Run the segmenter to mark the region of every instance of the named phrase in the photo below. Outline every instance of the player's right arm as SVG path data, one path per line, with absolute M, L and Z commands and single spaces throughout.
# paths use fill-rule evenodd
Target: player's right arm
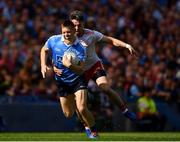
M 101 33 L 97 31 L 94 31 L 94 35 L 96 42 L 100 42 L 98 41 L 108 43 L 113 45 L 117 47 L 124 48 L 128 49 L 129 50 L 131 54 L 135 54 L 137 57 L 137 52 L 135 50 L 131 45 L 124 42 L 120 40 L 113 37 L 104 35 Z
M 48 67 L 46 64 L 47 56 L 47 52 L 49 49 L 45 46 L 44 46 L 41 48 L 40 55 L 41 68 L 41 72 L 44 79 L 45 77 L 45 75 L 47 71 Z
M 137 54 L 135 50 L 131 45 L 124 42 L 120 40 L 113 37 L 107 36 L 104 35 L 102 39 L 101 40 L 101 41 L 112 44 L 113 45 L 117 47 L 127 48 L 130 52 L 130 54 Z

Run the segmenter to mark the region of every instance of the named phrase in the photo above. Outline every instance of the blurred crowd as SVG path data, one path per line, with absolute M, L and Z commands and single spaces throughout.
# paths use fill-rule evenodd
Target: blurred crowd
M 105 66 L 111 86 L 127 99 L 129 103 L 133 102 L 138 103 L 138 100 L 145 96 L 156 99 L 174 106 L 180 111 L 180 38 L 180 0 L 95 0 L 91 1 L 85 0 L 22 0 L 1 0 L 0 3 L 0 88 L 0 98 L 7 95 L 10 99 L 9 102 L 13 102 L 13 99 L 17 96 L 27 97 L 32 96 L 30 101 L 45 100 L 56 101 L 57 97 L 56 93 L 57 89 L 53 79 L 53 72 L 49 71 L 47 79 L 42 79 L 40 69 L 39 54 L 41 48 L 49 37 L 60 32 L 60 24 L 62 20 L 68 18 L 69 13 L 73 10 L 79 10 L 83 11 L 87 22 L 85 27 L 99 31 L 107 35 L 112 36 L 130 44 L 135 48 L 138 53 L 137 58 L 129 54 L 128 50 L 119 48 L 106 44 L 98 44 L 96 49 L 99 56 L 102 60 Z M 113 108 L 107 97 L 101 93 L 91 81 L 89 85 L 90 98 L 95 105 L 91 105 L 92 109 L 102 108 L 101 113 L 106 110 L 107 117 L 111 117 Z M 143 116 L 143 112 L 139 112 L 139 117 Z M 137 104 L 137 110 L 140 105 L 142 104 Z

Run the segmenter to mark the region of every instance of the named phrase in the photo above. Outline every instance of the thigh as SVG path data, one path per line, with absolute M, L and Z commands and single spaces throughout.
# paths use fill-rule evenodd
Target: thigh
M 97 86 L 98 85 L 99 86 L 103 84 L 108 84 L 108 80 L 106 76 L 102 76 L 96 79 Z
M 87 90 L 85 89 L 81 89 L 83 90 L 79 90 L 75 93 L 76 101 L 77 108 L 86 107 L 87 107 Z
M 75 98 L 74 94 L 70 94 L 72 95 L 68 95 L 64 97 L 60 97 L 60 103 L 64 114 L 68 114 L 72 116 L 75 110 Z

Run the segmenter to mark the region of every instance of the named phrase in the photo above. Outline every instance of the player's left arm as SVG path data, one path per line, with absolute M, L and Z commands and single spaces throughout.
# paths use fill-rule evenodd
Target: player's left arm
M 68 59 L 67 56 L 63 56 L 62 61 L 63 65 L 65 66 L 77 74 L 81 74 L 85 71 L 83 70 L 84 66 L 84 62 L 82 61 L 80 61 L 78 65 L 76 65 L 72 64 L 72 60 L 71 62 L 72 59 Z M 56 66 L 53 66 L 53 71 L 57 74 L 55 75 L 61 76 L 62 72 L 62 70 L 57 68 Z
M 69 67 L 71 70 L 77 74 L 81 75 L 84 71 L 84 62 L 80 62 L 79 65 L 75 65 L 73 64 Z
M 101 41 L 112 44 L 113 45 L 118 47 L 127 48 L 130 52 L 132 54 L 136 53 L 135 49 L 129 44 L 126 43 L 118 39 L 108 36 L 106 36 L 104 35 L 101 40 Z
M 67 56 L 63 56 L 62 61 L 63 65 L 65 66 L 77 74 L 82 74 L 84 70 L 83 71 L 84 67 L 84 61 L 80 61 L 78 65 L 76 65 L 72 64 L 72 58 L 69 59 Z

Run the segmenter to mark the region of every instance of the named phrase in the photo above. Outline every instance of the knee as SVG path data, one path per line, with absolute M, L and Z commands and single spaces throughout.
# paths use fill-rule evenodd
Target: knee
M 100 84 L 99 87 L 103 92 L 108 92 L 110 88 L 109 84 L 105 83 L 104 84 Z
M 67 118 L 71 118 L 73 115 L 73 113 L 71 112 L 64 112 L 65 117 Z
M 82 116 L 86 111 L 86 107 L 83 105 L 78 107 L 78 111 Z

